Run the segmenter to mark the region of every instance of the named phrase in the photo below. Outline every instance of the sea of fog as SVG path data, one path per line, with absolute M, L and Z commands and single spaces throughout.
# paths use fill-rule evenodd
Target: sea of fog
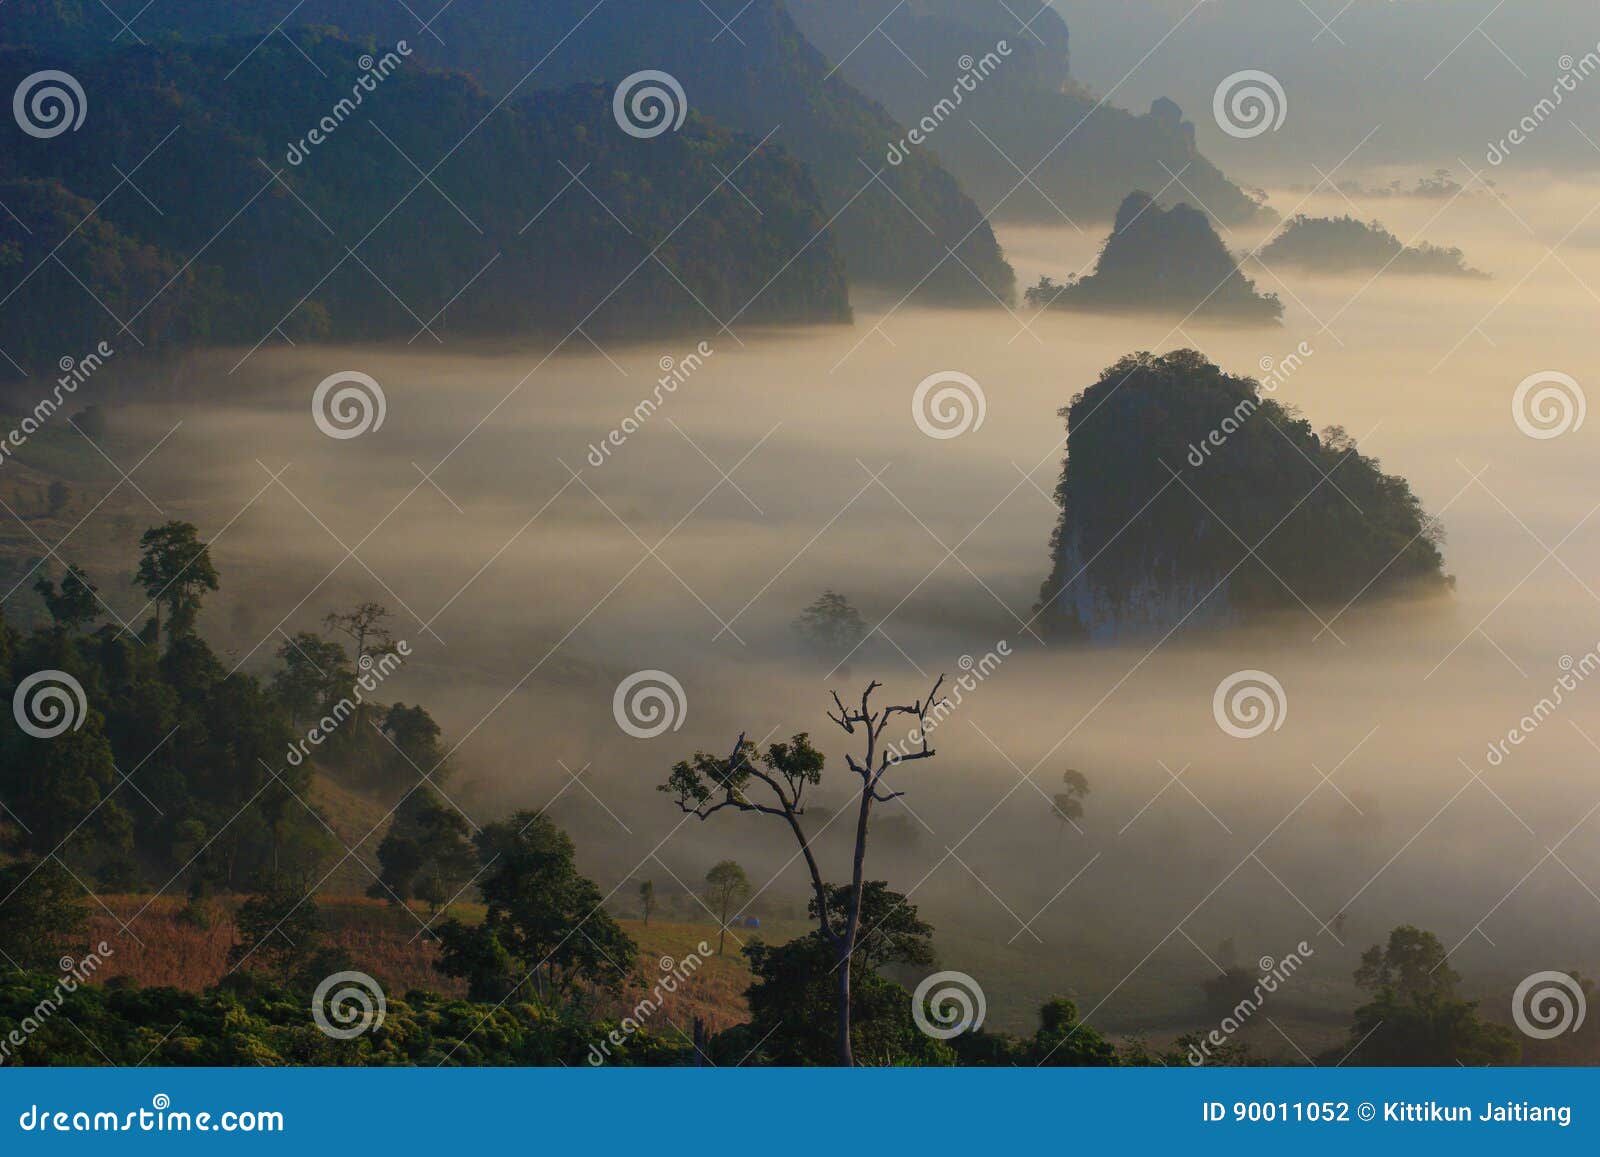
M 180 425 L 135 477 L 166 513 L 201 525 L 225 582 L 201 623 L 231 665 L 266 673 L 285 632 L 316 628 L 327 611 L 371 597 L 388 603 L 413 656 L 383 696 L 427 705 L 453 745 L 451 795 L 480 822 L 553 800 L 605 891 L 650 876 L 664 892 L 695 886 L 716 859 L 738 857 L 769 901 L 799 908 L 806 883 L 784 830 L 761 816 L 685 819 L 656 788 L 673 762 L 697 750 L 808 731 L 831 757 L 821 802 L 845 803 L 844 737 L 823 712 L 878 678 L 881 702 L 908 701 L 1002 646 L 1009 652 L 933 735 L 937 758 L 904 767 L 868 872 L 907 892 L 937 926 L 946 961 L 1027 977 L 992 986 L 995 1023 L 1025 1026 L 1037 997 L 1070 989 L 1093 1022 L 1112 1029 L 1171 1022 L 1152 1009 L 1193 1003 L 1228 939 L 1246 965 L 1311 945 L 1307 983 L 1341 995 L 1359 951 L 1404 921 L 1436 931 L 1475 990 L 1488 992 L 1535 969 L 1600 968 L 1600 678 L 1565 694 L 1565 703 L 1494 765 L 1487 754 L 1600 639 L 1600 417 L 1553 439 L 1528 437 L 1513 418 L 1513 391 L 1531 374 L 1558 370 L 1594 391 L 1593 322 L 1600 299 L 1600 209 L 1593 188 L 1534 183 L 1445 201 L 1313 199 L 1302 211 L 1377 216 L 1404 239 L 1460 246 L 1490 282 L 1256 275 L 1288 308 L 1282 329 L 1240 331 L 1024 310 L 934 312 L 862 294 L 853 326 L 793 332 L 734 327 L 665 342 L 483 350 L 450 335 L 382 348 L 262 348 L 191 359 L 166 382 L 164 401 L 116 407 L 119 438 L 143 446 Z M 1125 352 L 1197 347 L 1231 372 L 1259 374 L 1305 344 L 1312 352 L 1276 392 L 1319 427 L 1337 423 L 1411 485 L 1443 525 L 1456 594 L 1445 605 L 1295 612 L 1270 629 L 1178 636 L 1095 649 L 1047 649 L 1034 637 L 1033 606 L 1046 571 L 1065 433 L 1056 411 Z M 343 441 L 318 430 L 309 403 L 317 382 L 344 369 L 372 375 L 387 401 L 382 427 Z M 845 593 L 876 632 L 843 666 L 800 647 L 789 624 L 824 587 Z M 1000 230 L 1022 285 L 1086 268 L 1104 229 Z M 1279 726 L 1251 740 L 1232 738 L 1213 718 L 1217 685 L 1239 670 L 1268 671 L 1285 689 Z M 669 672 L 685 691 L 678 727 L 650 740 L 624 734 L 612 712 L 617 684 L 644 669 Z M 917 384 L 946 370 L 967 374 L 982 388 L 984 421 L 957 438 L 930 438 L 913 418 Z M 702 340 L 710 352 L 618 446 L 595 450 Z M 1076 830 L 1053 817 L 1050 800 L 1071 767 L 1092 785 Z M 843 836 L 821 841 L 832 873 L 848 870 Z M 140 600 L 110 580 L 107 597 L 128 615 Z M 1287 215 L 1302 195 L 1280 190 L 1271 203 Z M 1260 236 L 1227 235 L 1236 251 Z

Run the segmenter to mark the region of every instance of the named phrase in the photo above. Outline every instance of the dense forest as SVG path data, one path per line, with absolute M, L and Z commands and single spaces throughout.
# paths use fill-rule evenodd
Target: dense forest
M 294 43 L 238 41 L 128 48 L 85 64 L 78 80 L 101 100 L 81 131 L 56 139 L 27 141 L 0 159 L 0 195 L 13 211 L 0 222 L 0 265 L 15 275 L 0 341 L 19 360 L 34 362 L 104 336 L 107 309 L 129 327 L 121 341 L 149 346 L 402 336 L 594 332 L 719 329 L 719 320 L 829 322 L 849 318 L 844 271 L 807 171 L 778 145 L 741 137 L 691 114 L 680 132 L 645 141 L 625 134 L 614 119 L 611 93 L 597 85 L 528 92 L 489 118 L 496 102 L 465 75 L 432 71 L 389 51 L 361 72 L 362 45 L 303 29 Z M 336 104 L 352 99 L 348 76 L 376 77 L 360 118 L 337 115 Z M 28 52 L 0 55 L 0 76 L 11 84 L 45 63 Z M 288 68 L 306 68 L 304 83 L 284 86 L 278 77 Z M 25 322 L 29 315 L 56 319 L 49 333 Z M 320 148 L 307 137 L 320 126 L 330 143 Z
M 934 157 L 922 156 L 894 169 L 880 161 L 884 147 L 905 134 L 885 110 L 846 81 L 796 27 L 781 0 L 662 5 L 655 0 L 611 0 L 600 13 L 583 0 L 507 5 L 488 0 L 458 0 L 430 32 L 402 6 L 380 0 L 315 0 L 295 10 L 293 25 L 333 27 L 375 53 L 405 39 L 420 64 L 469 70 L 492 104 L 578 84 L 616 85 L 638 70 L 663 70 L 683 80 L 690 112 L 751 138 L 732 159 L 706 158 L 728 173 L 758 140 L 801 160 L 825 210 L 823 218 L 854 283 L 886 286 L 932 299 L 989 305 L 1014 293 L 1014 276 L 979 208 Z M 245 0 L 220 6 L 207 0 L 179 0 L 150 7 L 140 21 L 152 40 L 246 37 L 224 67 L 231 67 L 285 15 L 273 0 Z M 41 46 L 95 54 L 118 30 L 97 4 L 71 0 L 13 0 L 7 31 Z M 387 93 L 371 113 L 426 170 L 466 131 L 449 117 L 387 110 Z M 701 213 L 730 230 L 749 231 L 749 207 L 725 189 L 726 203 Z M 478 170 L 454 157 L 435 177 L 459 200 L 474 182 L 444 175 Z M 745 191 L 762 212 L 773 212 L 791 192 L 760 182 Z M 684 201 L 671 225 L 712 188 L 689 182 L 666 196 Z M 638 178 L 642 183 L 691 154 L 661 151 Z M 298 139 L 332 101 L 320 100 L 282 139 Z M 436 145 L 430 149 L 391 128 L 419 114 L 423 122 L 409 127 Z M 519 228 L 543 202 L 519 195 Z M 551 148 L 578 170 L 587 152 Z M 277 76 L 260 66 L 242 68 L 236 78 Z M 409 185 L 386 193 L 380 215 Z M 302 62 L 308 87 L 319 88 L 317 74 Z M 483 171 L 516 172 L 503 158 Z M 828 288 L 827 258 L 821 258 L 822 288 Z M 782 255 L 786 260 L 810 236 L 809 232 Z M 486 155 L 489 145 L 478 144 L 472 155 Z M 347 65 L 328 74 L 347 77 Z M 721 31 L 731 21 L 737 34 Z

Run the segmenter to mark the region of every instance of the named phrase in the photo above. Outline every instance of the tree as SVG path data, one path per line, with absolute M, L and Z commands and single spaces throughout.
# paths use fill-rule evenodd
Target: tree
M 290 713 L 291 722 L 298 727 L 304 720 L 318 717 L 354 680 L 347 655 L 342 645 L 309 632 L 299 632 L 284 641 L 276 655 L 285 666 L 274 676 L 271 686 L 274 695 Z
M 324 620 L 326 628 L 345 634 L 355 645 L 354 661 L 364 671 L 371 663 L 363 661 L 376 652 L 393 647 L 393 638 L 385 623 L 392 616 L 386 607 L 376 602 L 366 600 L 349 611 L 329 613 Z
M 169 614 L 169 637 L 187 633 L 192 627 L 205 593 L 219 589 L 219 578 L 210 558 L 208 546 L 200 541 L 197 527 L 187 522 L 172 521 L 146 531 L 140 540 L 141 556 L 135 579 L 155 606 L 154 639 L 159 642 L 161 631 L 161 611 L 164 606 Z
M 394 821 L 377 851 L 381 874 L 368 890 L 368 896 L 404 901 L 414 898 L 427 902 L 432 913 L 455 898 L 472 877 L 477 867 L 477 853 L 468 835 L 468 823 L 458 810 L 444 802 L 433 789 L 423 786 L 406 797 L 396 811 Z
M 861 891 L 861 912 L 865 930 L 850 961 L 852 1054 L 880 1064 L 950 1064 L 953 1059 L 949 1046 L 926 1035 L 915 1024 L 910 993 L 878 970 L 889 965 L 925 966 L 933 963 L 932 927 L 920 919 L 917 908 L 881 881 L 869 881 Z M 755 981 L 746 994 L 752 1016 L 750 1031 L 770 1063 L 790 1065 L 826 1064 L 838 1057 L 835 974 L 840 969 L 834 944 L 818 930 L 778 947 L 754 942 L 744 948 Z M 835 924 L 847 915 L 852 891 L 848 887 L 830 887 L 826 907 Z M 814 919 L 819 911 L 814 898 L 809 909 Z
M 828 588 L 798 616 L 793 625 L 794 630 L 820 651 L 831 656 L 850 651 L 867 635 L 867 628 L 862 618 L 846 597 Z
M 474 999 L 505 999 L 532 979 L 537 1001 L 545 1004 L 570 1000 L 582 986 L 617 993 L 631 974 L 637 955 L 636 945 L 603 909 L 603 897 L 596 885 L 577 871 L 572 840 L 542 813 L 524 811 L 483 830 L 476 843 L 486 870 L 480 889 L 488 909 L 481 924 L 469 927 L 452 918 L 440 928 L 441 958 L 435 966 L 444 974 L 467 979 Z
M 711 904 L 718 917 L 719 928 L 718 955 L 723 953 L 730 909 L 735 907 L 750 893 L 750 885 L 744 869 L 735 861 L 726 859 L 716 864 L 709 870 L 705 879 Z
M 1408 924 L 1393 929 L 1386 945 L 1374 945 L 1364 953 L 1354 978 L 1358 986 L 1375 992 L 1375 1000 L 1355 1010 L 1350 1047 L 1344 1058 L 1357 1065 L 1472 1066 L 1516 1063 L 1520 1049 L 1509 1028 L 1480 1020 L 1477 1002 L 1462 1000 L 1455 993 L 1460 978 L 1446 963 L 1447 955 L 1437 937 Z
M 1026 1062 L 1035 1066 L 1070 1067 L 1096 1067 L 1113 1066 L 1118 1063 L 1115 1047 L 1096 1030 L 1080 1021 L 1077 1006 L 1065 997 L 1054 997 L 1041 1007 L 1040 1026 L 1028 1047 Z
M 643 917 L 644 926 L 648 928 L 649 920 L 656 907 L 656 896 L 653 881 L 645 880 L 640 883 L 638 891 Z
M 874 679 L 862 694 L 859 707 L 847 708 L 835 693 L 836 712 L 827 716 L 850 737 L 861 736 L 863 758 L 847 753 L 847 768 L 860 779 L 850 883 L 842 913 L 834 914 L 831 895 L 803 824 L 806 788 L 819 785 L 826 760 L 802 732 L 787 742 L 773 743 L 761 754 L 742 732 L 725 758 L 702 752 L 673 766 L 667 781 L 657 789 L 672 795 L 679 809 L 704 821 L 727 808 L 779 818 L 790 828 L 811 879 L 818 934 L 833 956 L 836 1057 L 841 1065 L 854 1065 L 852 1037 L 851 962 L 863 931 L 862 914 L 867 843 L 873 805 L 894 800 L 904 793 L 885 787 L 886 773 L 904 763 L 931 758 L 936 754 L 928 745 L 926 715 L 935 706 L 943 679 L 942 675 L 924 700 L 872 710 L 871 698 L 881 685 Z M 906 744 L 886 744 L 885 733 L 902 716 L 911 728 Z M 765 788 L 760 802 L 749 793 L 758 788 Z
M 1075 769 L 1068 769 L 1063 774 L 1064 791 L 1053 796 L 1053 814 L 1062 824 L 1063 832 L 1066 826 L 1076 826 L 1075 821 L 1083 817 L 1085 809 L 1083 801 L 1090 790 L 1087 779 Z
M 317 958 L 323 935 L 323 925 L 319 909 L 307 889 L 295 886 L 284 876 L 272 878 L 266 891 L 245 901 L 235 915 L 235 931 L 239 939 L 229 952 L 230 972 L 249 962 L 264 970 L 274 971 L 285 985 L 305 976 L 309 965 Z
M 53 858 L 34 862 L 19 861 L 0 868 L 0 950 L 4 955 L 0 960 L 7 968 L 54 970 L 63 952 L 76 946 L 87 925 L 83 888 Z
M 87 574 L 80 566 L 73 564 L 68 567 L 58 587 L 45 575 L 41 575 L 32 588 L 40 595 L 59 632 L 70 635 L 100 616 L 101 610 L 96 595 L 98 588 L 89 581 Z
M 1374 945 L 1364 952 L 1354 978 L 1358 986 L 1374 993 L 1390 990 L 1405 998 L 1434 994 L 1452 996 L 1461 977 L 1447 964 L 1447 955 L 1437 936 L 1410 925 L 1401 925 L 1392 930 L 1386 946 Z

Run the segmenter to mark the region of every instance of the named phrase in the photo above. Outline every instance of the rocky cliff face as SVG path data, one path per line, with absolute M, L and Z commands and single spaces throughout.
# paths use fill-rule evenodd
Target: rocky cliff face
M 1161 357 L 1143 353 L 1120 360 L 1061 412 L 1068 422 L 1068 455 L 1056 496 L 1063 512 L 1052 540 L 1052 571 L 1041 590 L 1040 619 L 1056 638 L 1109 642 L 1161 636 L 1176 628 L 1229 626 L 1302 604 L 1342 607 L 1353 600 L 1447 591 L 1437 532 L 1404 478 L 1385 474 L 1336 427 L 1319 433 L 1274 402 L 1253 379 L 1230 376 L 1192 350 Z M 1333 471 L 1337 488 L 1323 481 Z

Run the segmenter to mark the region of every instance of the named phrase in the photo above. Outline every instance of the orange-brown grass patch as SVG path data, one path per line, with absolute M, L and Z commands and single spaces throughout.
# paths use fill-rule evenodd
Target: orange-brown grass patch
M 679 1029 L 688 1037 L 697 1016 L 713 1034 L 750 1019 L 744 994 L 752 979 L 748 965 L 731 934 L 724 955 L 715 954 L 717 936 L 714 924 L 621 920 L 620 925 L 640 946 L 632 981 L 623 997 L 606 999 L 602 1013 L 618 1017 L 626 1015 L 671 972 L 689 973 L 673 993 L 661 992 L 660 1010 L 648 1017 L 647 1029 L 675 1039 Z M 170 986 L 195 992 L 213 986 L 228 972 L 228 951 L 236 941 L 233 913 L 245 897 L 230 897 L 210 902 L 210 925 L 202 928 L 184 917 L 185 902 L 177 897 L 116 896 L 103 898 L 110 912 L 96 908 L 90 918 L 90 941 L 105 940 L 113 950 L 96 976 L 100 982 L 122 975 L 145 987 Z M 345 949 L 354 968 L 370 973 L 394 995 L 418 988 L 450 995 L 465 995 L 464 982 L 437 973 L 438 945 L 423 929 L 428 913 L 362 897 L 320 895 L 317 900 L 329 944 Z M 469 921 L 481 919 L 481 906 L 457 905 L 451 911 Z M 770 939 L 786 939 L 805 930 L 786 926 L 766 932 Z M 688 967 L 693 955 L 700 955 L 698 967 Z M 131 935 L 122 931 L 119 921 L 128 923 Z
M 245 897 L 220 898 L 210 904 L 210 926 L 202 928 L 182 917 L 185 902 L 177 897 L 104 897 L 114 916 L 98 908 L 90 914 L 90 942 L 106 941 L 114 951 L 98 974 L 100 981 L 125 975 L 142 986 L 170 986 L 195 992 L 216 984 L 228 971 L 228 952 L 236 941 L 233 913 Z M 327 934 L 327 942 L 348 952 L 354 967 L 375 976 L 389 992 L 402 993 L 416 987 L 452 995 L 465 994 L 465 985 L 432 969 L 438 954 L 437 944 L 423 930 L 428 914 L 365 898 L 320 896 L 317 902 Z M 129 923 L 129 932 L 124 934 L 118 920 Z

